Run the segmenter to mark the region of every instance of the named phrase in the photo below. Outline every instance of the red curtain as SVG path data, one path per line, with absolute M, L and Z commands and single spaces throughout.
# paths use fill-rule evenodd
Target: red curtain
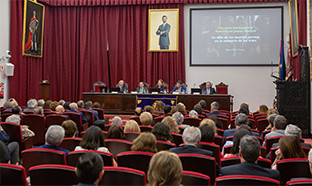
M 105 6 L 46 6 L 43 45 L 43 58 L 24 57 L 21 53 L 22 45 L 23 5 L 24 1 L 11 0 L 11 35 L 10 40 L 12 55 L 11 62 L 16 65 L 15 72 L 15 76 L 10 79 L 10 97 L 16 98 L 20 104 L 25 105 L 27 100 L 31 98 L 40 98 L 40 82 L 44 79 L 50 80 L 50 99 L 55 100 L 64 99 L 70 101 L 75 101 L 82 98 L 82 92 L 86 92 L 91 90 L 94 82 L 99 81 L 103 81 L 108 85 L 109 74 L 107 55 L 107 42 L 109 43 L 110 65 L 110 70 L 112 86 L 114 86 L 120 79 L 124 79 L 129 85 L 129 89 L 132 90 L 136 88 L 139 81 L 145 81 L 153 86 L 156 84 L 158 78 L 162 78 L 172 88 L 176 81 L 180 79 L 185 80 L 183 5 L 181 4 L 177 5 L 171 4 L 166 6 L 158 5 L 151 7 L 147 5 L 129 6 L 115 6 L 111 7 Z M 152 53 L 148 52 L 148 8 L 180 8 L 179 34 L 179 52 L 156 52 Z

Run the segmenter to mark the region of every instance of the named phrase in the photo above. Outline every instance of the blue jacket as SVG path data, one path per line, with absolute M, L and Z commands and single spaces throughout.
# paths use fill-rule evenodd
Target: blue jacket
M 91 109 L 84 109 L 88 111 L 92 111 L 93 112 L 94 120 L 95 121 L 99 119 L 98 114 L 99 113 L 95 110 Z
M 0 131 L 0 140 L 5 143 L 8 142 L 10 138 L 9 137 L 5 131 L 3 130 L 4 131 Z
M 186 94 L 186 86 L 181 85 L 183 86 L 179 87 L 182 89 L 180 91 L 183 93 L 181 94 Z M 179 89 L 176 85 L 171 92 L 172 93 L 176 91 L 176 90 L 180 90 Z
M 177 154 L 188 153 L 200 154 L 209 156 L 213 157 L 213 152 L 208 150 L 197 148 L 196 146 L 192 145 L 185 145 L 181 147 L 177 147 L 169 149 L 170 152 L 173 152 Z
M 162 25 L 159 26 L 157 30 L 156 35 L 160 35 L 159 40 L 159 45 L 169 46 L 170 45 L 169 34 L 171 27 L 167 22 L 164 26 Z M 165 31 L 162 35 L 161 32 L 162 32 Z
M 36 148 L 40 148 L 49 149 L 61 151 L 65 153 L 66 155 L 67 156 L 70 151 L 66 149 L 60 148 L 56 146 L 50 145 L 42 145 Z
M 81 116 L 82 123 L 87 123 L 88 122 L 86 118 L 85 118 L 81 112 L 75 110 L 71 110 L 66 112 L 72 112 L 80 114 Z

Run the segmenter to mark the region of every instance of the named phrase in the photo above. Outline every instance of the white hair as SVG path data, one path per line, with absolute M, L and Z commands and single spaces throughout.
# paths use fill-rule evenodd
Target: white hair
M 77 103 L 70 103 L 69 107 L 70 107 L 71 110 L 77 110 L 78 108 L 78 107 Z
M 12 115 L 6 118 L 5 122 L 15 123 L 20 124 L 21 119 L 19 115 L 14 115 L 16 114 Z
M 64 106 L 65 102 L 65 100 L 59 100 L 59 105 L 60 105 Z
M 288 136 L 293 136 L 298 137 L 298 139 L 302 138 L 302 130 L 297 126 L 292 124 L 288 124 L 286 127 L 285 131 L 285 135 Z
M 201 138 L 201 132 L 199 128 L 191 126 L 192 127 L 188 127 L 184 130 L 183 135 L 183 140 L 186 145 L 189 144 L 198 144 Z
M 45 139 L 47 144 L 57 146 L 61 143 L 65 135 L 65 131 L 64 128 L 58 125 L 51 125 L 48 129 L 45 135 Z
M 198 114 L 195 110 L 192 110 L 189 112 L 189 116 L 192 117 L 198 118 Z
M 215 101 L 211 103 L 211 109 L 214 108 L 212 109 L 218 110 L 219 108 L 219 103 Z
M 172 116 L 176 121 L 178 125 L 181 125 L 183 123 L 184 119 L 184 115 L 180 112 L 175 112 Z
M 43 106 L 45 103 L 44 99 L 39 99 L 38 102 L 38 106 Z
M 112 120 L 112 123 L 110 124 L 115 124 L 122 125 L 122 120 L 119 116 L 115 116 Z
M 36 99 L 30 99 L 27 103 L 28 108 L 35 108 L 38 104 Z

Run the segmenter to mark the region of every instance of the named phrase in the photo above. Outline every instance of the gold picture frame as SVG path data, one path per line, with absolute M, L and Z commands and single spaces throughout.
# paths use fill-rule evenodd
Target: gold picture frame
M 23 34 L 22 51 L 22 56 L 42 57 L 43 49 L 43 42 L 44 20 L 45 6 L 37 2 L 37 0 L 25 0 L 24 3 L 24 8 L 23 29 Z
M 178 52 L 179 50 L 179 9 L 149 9 L 149 13 L 148 36 L 148 51 L 151 52 Z
M 290 0 L 288 1 L 289 9 L 290 24 L 291 36 L 291 41 L 292 57 L 294 57 L 298 55 L 299 45 L 298 21 L 298 15 L 297 0 Z

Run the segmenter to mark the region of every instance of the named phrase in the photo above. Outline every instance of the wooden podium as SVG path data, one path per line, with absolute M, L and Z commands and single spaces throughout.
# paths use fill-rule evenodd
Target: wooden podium
M 41 98 L 45 100 L 45 101 L 50 99 L 50 83 L 46 80 L 44 80 L 40 83 L 41 87 Z

